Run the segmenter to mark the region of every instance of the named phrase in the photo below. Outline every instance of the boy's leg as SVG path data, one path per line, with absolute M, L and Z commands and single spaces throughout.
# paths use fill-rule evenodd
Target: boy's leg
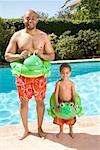
M 74 138 L 73 129 L 73 125 L 74 125 L 76 121 L 76 117 L 73 118 L 69 120 L 67 120 L 66 124 L 69 124 L 69 132 L 70 130 L 69 135 L 73 138 Z
M 73 125 L 69 125 L 69 132 L 70 130 L 69 135 L 73 138 L 74 138 L 73 131 Z
M 57 135 L 57 137 L 60 137 L 63 133 L 63 125 L 61 125 L 59 126 L 60 130 L 60 131 Z

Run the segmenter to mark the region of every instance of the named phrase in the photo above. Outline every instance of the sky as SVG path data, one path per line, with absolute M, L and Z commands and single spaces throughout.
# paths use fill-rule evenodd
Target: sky
M 37 11 L 39 12 L 43 12 L 49 15 L 49 17 L 53 17 L 60 9 L 61 11 L 61 7 L 64 5 L 65 1 L 66 0 L 0 0 L 0 17 L 5 18 L 21 18 L 26 10 L 31 9 L 35 10 L 37 13 Z M 72 1 L 74 0 L 70 0 Z

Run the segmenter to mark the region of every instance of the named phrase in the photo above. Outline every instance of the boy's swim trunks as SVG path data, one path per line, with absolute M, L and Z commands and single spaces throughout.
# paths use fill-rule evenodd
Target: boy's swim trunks
M 62 118 L 60 118 L 56 116 L 55 118 L 54 116 L 54 120 L 53 123 L 61 126 L 65 124 L 70 125 L 74 125 L 76 121 L 76 117 L 75 116 L 71 119 L 67 120 Z M 69 103 L 73 100 L 70 100 L 66 101 L 61 99 L 61 101 L 59 98 L 59 103 L 64 102 L 69 102 Z

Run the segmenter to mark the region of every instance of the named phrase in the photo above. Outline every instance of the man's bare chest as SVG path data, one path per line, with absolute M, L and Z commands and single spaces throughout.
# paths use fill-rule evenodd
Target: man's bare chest
M 44 48 L 44 46 L 45 42 L 43 37 L 41 36 L 33 36 L 27 35 L 23 35 L 19 37 L 18 42 L 18 47 L 20 50 L 31 49 L 37 49 Z

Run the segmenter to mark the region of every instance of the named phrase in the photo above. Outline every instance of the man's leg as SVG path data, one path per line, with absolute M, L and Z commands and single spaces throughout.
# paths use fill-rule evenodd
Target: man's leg
M 33 86 L 33 92 L 34 90 L 33 94 L 34 92 L 34 97 L 36 101 L 36 109 L 37 113 L 38 127 L 38 134 L 41 138 L 42 137 L 47 135 L 43 132 L 42 127 L 43 120 L 44 116 L 45 107 L 44 103 L 46 88 L 46 78 L 44 76 L 40 76 L 42 77 L 35 78 L 34 82 L 32 88 Z
M 24 139 L 28 134 L 29 136 L 28 123 L 28 102 L 30 98 L 31 100 L 32 96 L 32 91 L 33 93 L 31 85 L 32 81 L 31 78 L 27 78 L 22 76 L 20 76 L 16 78 L 16 83 L 18 91 L 20 102 L 20 113 L 22 121 L 22 122 L 24 129 L 24 133 L 22 137 L 19 139 Z
M 28 137 L 29 132 L 28 127 L 28 101 L 24 100 L 21 100 L 20 103 L 20 113 L 23 125 L 24 129 L 24 133 L 22 137 L 19 139 L 21 140 L 25 138 L 27 135 Z
M 36 100 L 36 108 L 37 112 L 38 126 L 38 134 L 41 138 L 42 137 L 47 135 L 43 132 L 42 127 L 43 120 L 44 116 L 44 112 L 45 108 L 44 101 L 42 100 Z

